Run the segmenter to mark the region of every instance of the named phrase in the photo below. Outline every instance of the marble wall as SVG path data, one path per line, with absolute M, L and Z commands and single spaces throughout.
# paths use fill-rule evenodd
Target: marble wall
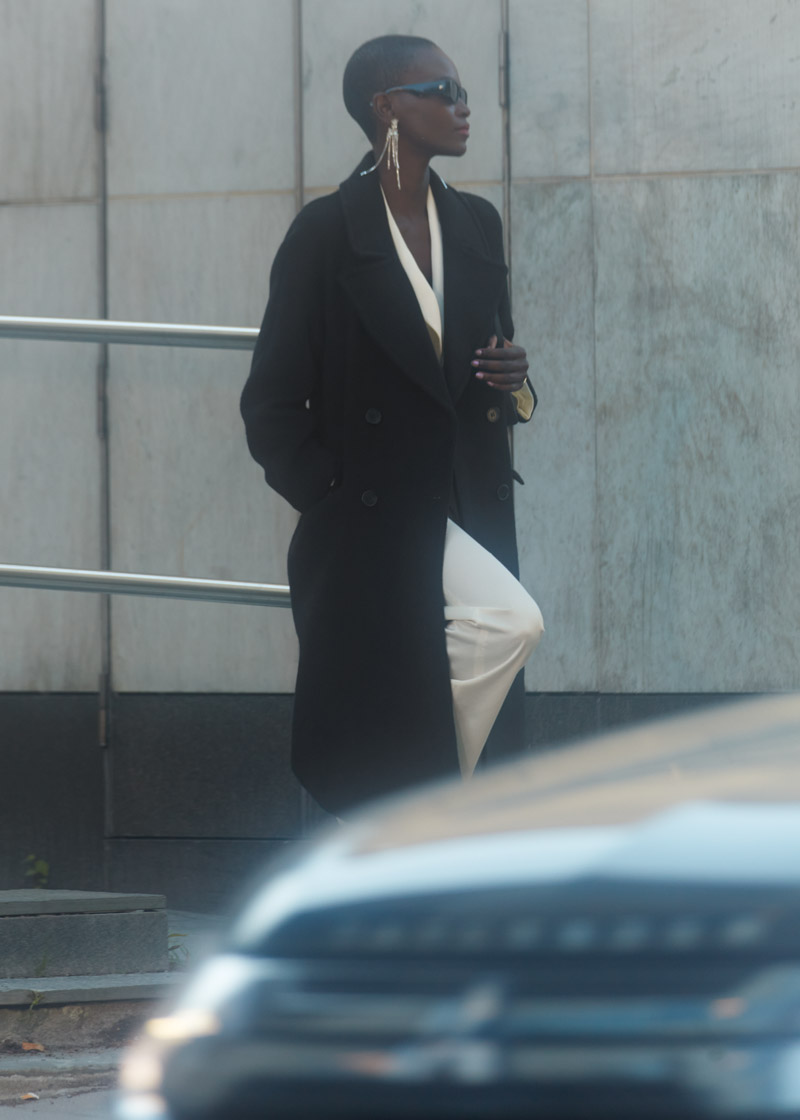
M 795 435 L 800 417 L 796 372 L 800 328 L 795 308 L 800 272 L 796 248 L 800 201 L 800 7 L 791 0 L 540 0 L 512 0 L 512 248 L 516 320 L 530 350 L 542 402 L 536 426 L 517 441 L 517 457 L 528 483 L 519 501 L 524 574 L 541 601 L 549 630 L 527 672 L 529 689 L 616 692 L 714 692 L 791 689 L 800 686 L 800 641 L 797 634 L 800 584 L 794 559 L 800 542 L 800 453 Z
M 516 434 L 517 504 L 524 579 L 542 604 L 548 631 L 528 670 L 528 689 L 551 692 L 700 692 L 784 689 L 800 685 L 796 564 L 800 483 L 796 376 L 800 203 L 800 5 L 791 0 L 284 0 L 0 0 L 0 150 L 15 156 L 0 160 L 0 304 L 6 313 L 95 316 L 106 298 L 112 318 L 256 325 L 263 310 L 271 259 L 298 201 L 333 189 L 363 153 L 365 141 L 340 104 L 341 71 L 354 44 L 388 29 L 431 36 L 456 60 L 473 109 L 470 151 L 460 163 L 442 161 L 444 176 L 503 205 L 504 139 L 509 178 L 511 269 L 518 335 L 528 348 L 541 404 L 533 424 Z M 108 395 L 112 565 L 119 569 L 280 581 L 294 514 L 264 486 L 244 446 L 237 407 L 246 354 L 115 346 L 110 352 Z M 85 566 L 101 562 L 100 448 L 96 417 L 97 346 L 0 343 L 0 560 Z M 288 612 L 117 598 L 111 616 L 113 686 L 123 692 L 279 692 L 292 690 L 296 651 Z M 101 665 L 100 608 L 94 596 L 1 591 L 0 690 L 93 690 Z M 498 96 L 498 40 L 505 18 L 509 27 L 510 123 L 505 138 Z M 105 12 L 107 129 L 97 131 L 94 91 L 101 9 Z M 107 160 L 107 197 L 100 199 L 102 151 Z M 103 236 L 108 290 L 101 291 Z

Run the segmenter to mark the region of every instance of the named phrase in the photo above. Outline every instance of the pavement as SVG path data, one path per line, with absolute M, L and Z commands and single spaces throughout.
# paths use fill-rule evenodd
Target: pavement
M 55 1120 L 111 1120 L 117 1069 L 124 1048 L 68 1050 L 54 1045 L 43 1052 L 0 1053 L 0 1118 L 21 1120 L 25 1117 L 49 1117 Z M 225 920 L 215 916 L 169 910 L 168 927 L 170 934 L 184 936 L 171 938 L 171 944 L 183 947 L 173 952 L 174 964 L 180 969 L 193 970 L 202 959 L 213 951 L 225 926 Z M 34 1094 L 38 1099 L 22 1100 L 24 1094 Z M 87 978 L 88 982 L 101 982 L 103 978 Z M 131 1008 L 135 1009 L 137 1001 L 131 1000 Z
M 11 1106 L 0 1106 L 0 1117 L 9 1120 L 23 1120 L 27 1117 L 36 1118 L 51 1118 L 51 1120 L 112 1120 L 113 1116 L 112 1110 L 115 1094 L 114 1090 L 102 1090 L 71 1096 L 62 1095 L 34 1101 L 24 1102 Z

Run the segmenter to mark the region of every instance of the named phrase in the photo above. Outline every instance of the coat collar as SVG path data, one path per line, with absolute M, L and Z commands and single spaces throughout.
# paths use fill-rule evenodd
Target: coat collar
M 376 342 L 399 364 L 407 376 L 451 411 L 472 376 L 471 351 L 489 341 L 507 270 L 503 264 L 491 258 L 479 224 L 470 206 L 457 191 L 447 186 L 434 171 L 430 178 L 442 229 L 444 265 L 444 375 L 435 354 L 413 290 L 393 246 L 377 174 L 360 175 L 375 159 L 369 152 L 350 177 L 340 185 L 340 195 L 352 257 L 340 276 L 365 326 Z

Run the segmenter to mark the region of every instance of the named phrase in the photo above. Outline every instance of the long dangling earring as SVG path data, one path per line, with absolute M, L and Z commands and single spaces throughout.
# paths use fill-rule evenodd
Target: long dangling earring
M 391 170 L 394 165 L 398 190 L 401 190 L 399 160 L 399 123 L 397 118 L 392 118 L 387 133 L 383 148 L 375 164 L 371 167 L 361 172 L 361 177 L 377 169 L 388 149 L 387 167 Z
M 395 171 L 398 190 L 401 190 L 399 160 L 399 137 L 398 122 L 397 118 L 392 118 L 387 135 L 387 140 L 389 143 L 389 151 L 387 161 L 387 166 L 391 170 L 393 163 Z

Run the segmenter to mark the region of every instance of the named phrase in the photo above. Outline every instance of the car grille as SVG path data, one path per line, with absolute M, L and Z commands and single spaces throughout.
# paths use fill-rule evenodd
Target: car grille
M 603 956 L 571 963 L 557 958 L 498 962 L 490 969 L 465 961 L 270 961 L 267 975 L 226 1012 L 224 1033 L 177 1052 L 171 1071 L 172 1084 L 191 1085 L 191 1100 L 209 1102 L 209 1113 L 186 1111 L 185 1116 L 268 1117 L 272 1120 L 338 1120 L 373 1117 L 377 1120 L 490 1120 L 682 1117 L 800 1115 L 800 1111 L 771 1110 L 759 1092 L 771 1082 L 765 1071 L 777 1068 L 800 1045 L 800 965 L 700 959 L 679 961 L 653 956 L 624 962 Z M 222 1070 L 236 1090 L 225 1097 L 225 1111 L 214 1113 L 211 1103 L 225 1081 Z M 214 1071 L 206 1090 L 204 1076 Z
M 193 1102 L 210 1101 L 224 1069 L 236 1087 L 236 1105 L 208 1116 L 319 1120 L 600 1120 L 725 1116 L 742 1120 L 800 1116 L 800 953 L 797 901 L 771 891 L 681 890 L 678 899 L 638 884 L 598 884 L 596 894 L 583 881 L 580 908 L 564 893 L 505 891 L 398 900 L 298 915 L 249 952 L 264 974 L 225 1009 L 223 1033 L 175 1054 L 175 1083 L 192 1084 Z M 774 1090 L 794 1061 L 799 1071 L 779 1102 Z M 206 1090 L 205 1069 L 217 1071 Z
M 356 959 L 476 959 L 562 957 L 579 960 L 583 955 L 625 959 L 658 955 L 666 959 L 764 956 L 795 957 L 800 951 L 800 894 L 767 889 L 733 890 L 684 887 L 665 889 L 635 883 L 583 882 L 578 891 L 507 889 L 383 900 L 301 913 L 269 935 L 262 944 L 249 947 L 251 952 L 269 957 Z M 581 897 L 578 905 L 572 900 L 575 892 Z

